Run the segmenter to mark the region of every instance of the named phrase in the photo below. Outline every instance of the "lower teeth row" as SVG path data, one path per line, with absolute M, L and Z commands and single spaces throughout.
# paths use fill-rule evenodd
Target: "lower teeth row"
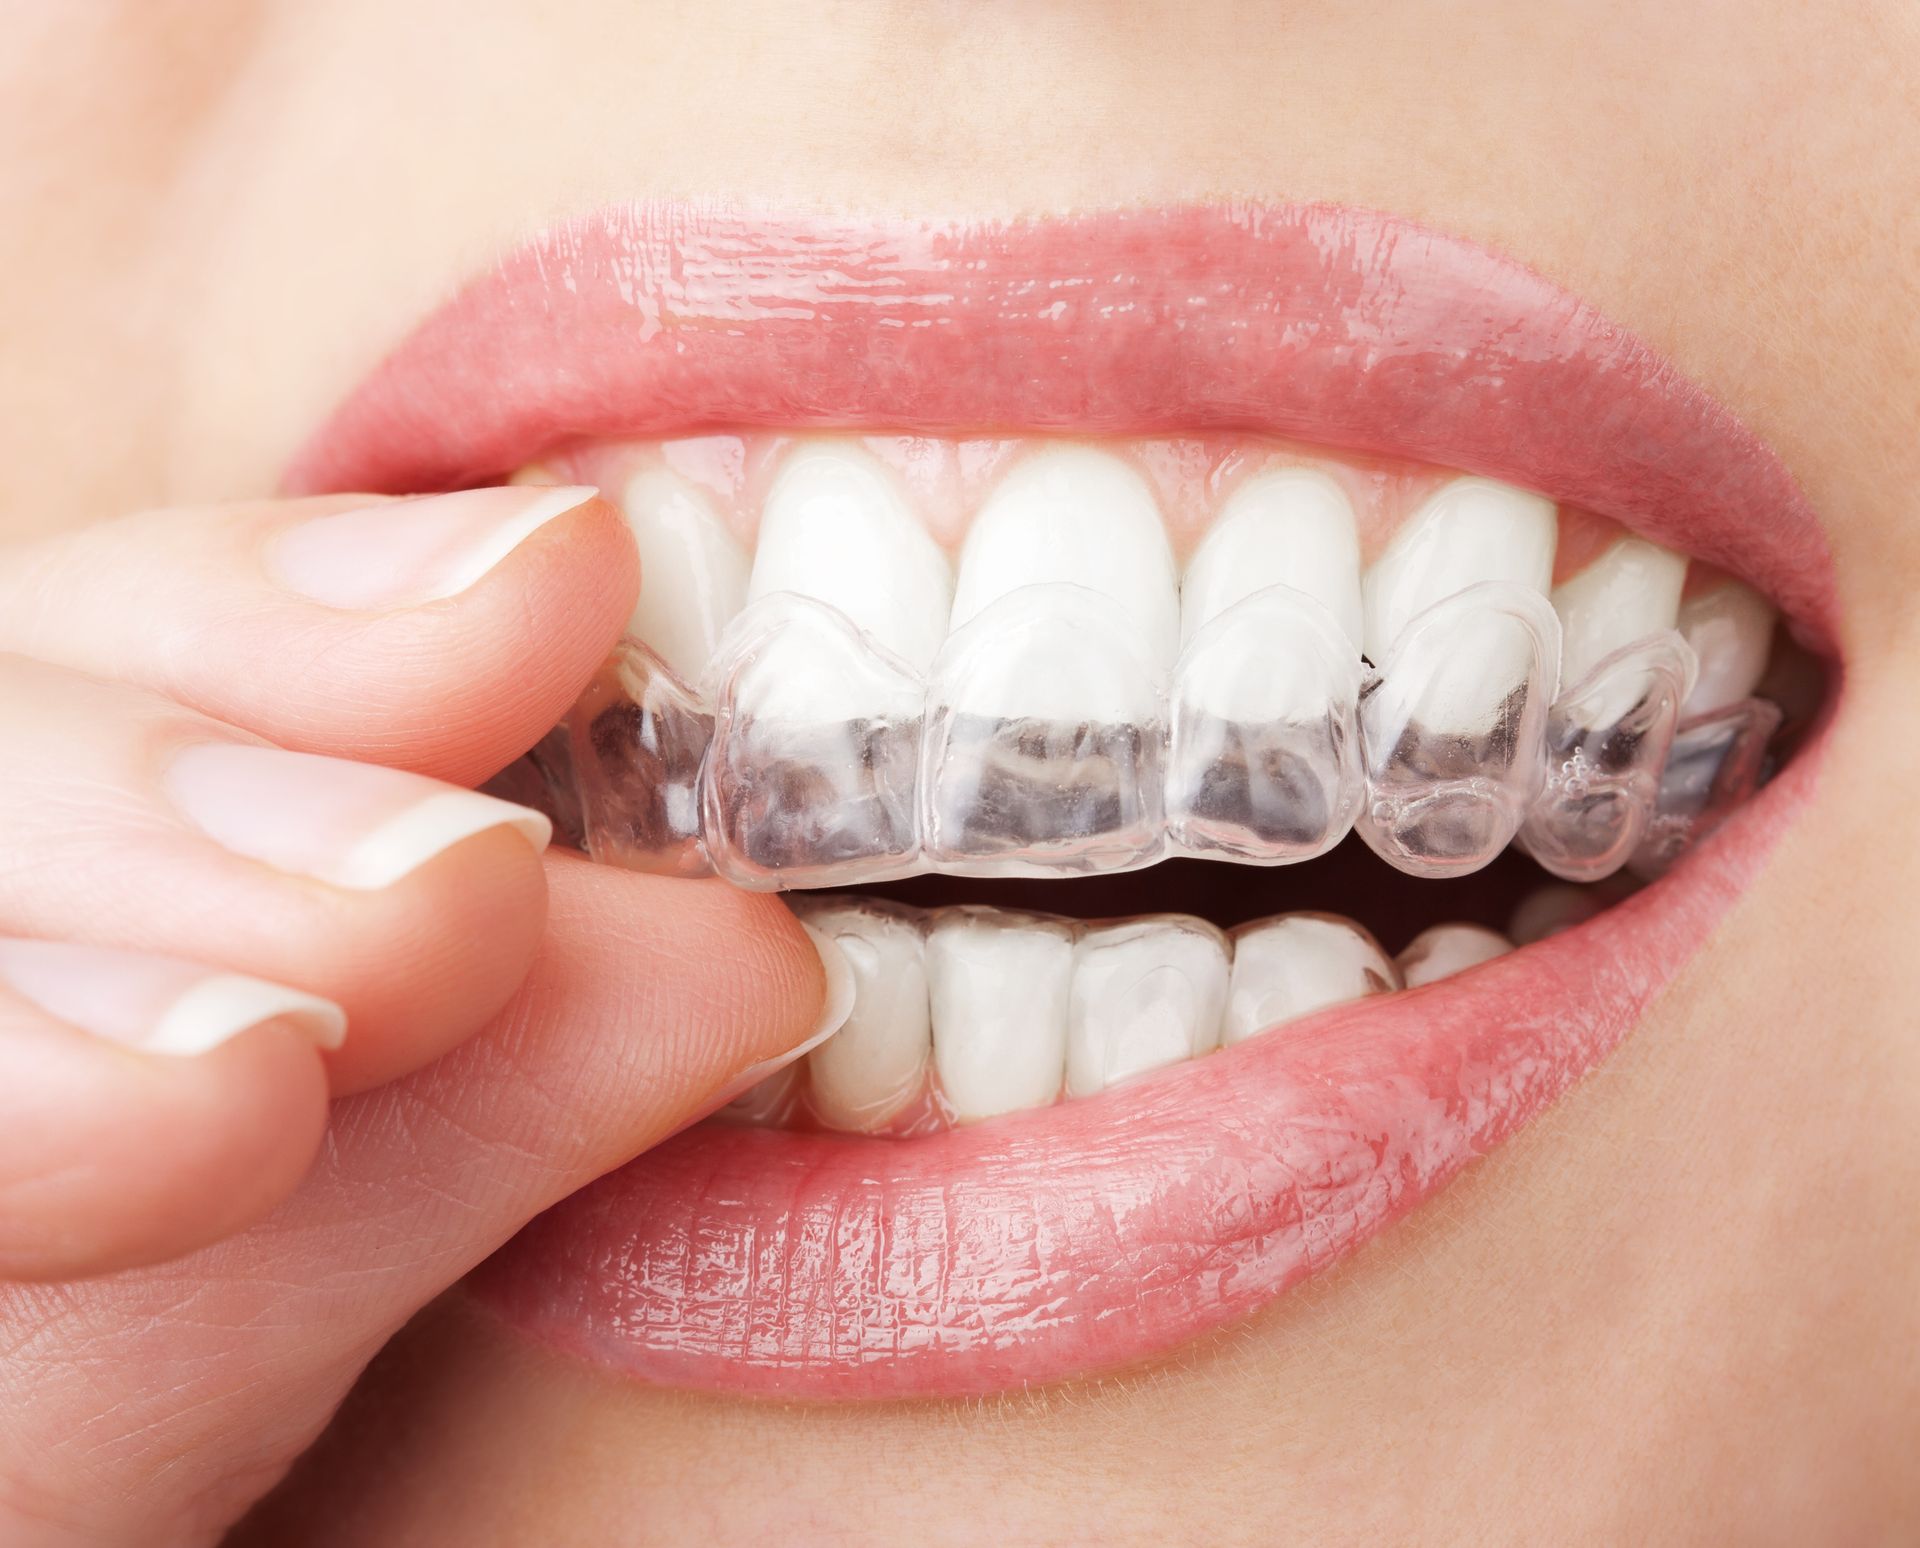
M 1754 790 L 1780 712 L 1751 698 L 1680 724 L 1697 663 L 1678 633 L 1654 634 L 1606 657 L 1579 683 L 1559 693 L 1560 624 L 1546 598 L 1522 586 L 1486 582 L 1442 601 L 1410 621 L 1377 670 L 1360 660 L 1322 604 L 1278 585 L 1242 600 L 1195 635 L 1164 682 L 1140 656 L 1125 620 L 1105 596 L 1069 584 L 1032 585 L 1010 593 L 953 636 L 924 677 L 879 646 L 828 604 L 786 592 L 759 599 L 731 627 L 700 690 L 685 685 L 644 644 L 625 642 L 569 718 L 570 731 L 538 756 L 557 805 L 577 804 L 578 828 L 595 859 L 676 875 L 719 874 L 744 889 L 844 886 L 917 874 L 1058 876 L 1133 869 L 1176 854 L 1280 865 L 1326 853 L 1352 829 L 1398 870 L 1434 878 L 1482 868 L 1516 839 L 1553 875 L 1588 882 L 1628 866 L 1657 875 Z
M 847 1024 L 805 1060 L 736 1100 L 726 1115 L 751 1122 L 801 1124 L 872 1133 L 912 1134 L 1095 1093 L 1143 1073 L 1207 1054 L 1335 1004 L 1424 984 L 1512 949 L 1506 938 L 1473 925 L 1438 925 L 1392 959 L 1361 926 L 1338 916 L 1297 912 L 1251 923 L 1227 933 L 1191 916 L 1165 915 L 1089 923 L 975 906 L 922 911 L 872 899 L 810 894 L 792 900 L 810 930 L 833 939 L 852 970 L 857 992 Z

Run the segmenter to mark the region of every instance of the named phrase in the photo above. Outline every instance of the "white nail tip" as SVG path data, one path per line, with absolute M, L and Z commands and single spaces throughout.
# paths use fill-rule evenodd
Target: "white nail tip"
M 346 1016 L 338 1004 L 267 981 L 241 975 L 217 975 L 197 982 L 172 1003 L 138 1046 L 144 1051 L 186 1056 L 204 1054 L 253 1028 L 272 1022 L 283 1023 L 309 1038 L 322 1051 L 340 1048 L 346 1035 Z
M 472 791 L 448 790 L 435 793 L 391 816 L 352 846 L 328 879 L 354 890 L 377 890 L 393 884 L 463 840 L 496 827 L 508 827 L 519 833 L 538 853 L 544 851 L 552 836 L 552 821 L 542 813 Z
M 756 1087 L 795 1065 L 840 1030 L 854 1008 L 858 987 L 853 970 L 835 942 L 803 921 L 802 926 L 819 955 L 825 979 L 825 990 L 820 1012 L 807 1036 L 790 1049 L 756 1063 L 741 1071 L 715 1099 L 714 1108 L 731 1106 Z M 784 1081 L 782 1090 L 766 1093 L 766 1099 L 749 1105 L 742 1115 L 750 1118 L 764 1115 L 785 1098 Z
M 510 520 L 496 526 L 485 541 L 463 555 L 461 564 L 445 577 L 437 593 L 441 598 L 458 595 L 477 583 L 548 522 L 577 508 L 598 495 L 595 486 L 551 486 L 540 498 L 529 503 Z

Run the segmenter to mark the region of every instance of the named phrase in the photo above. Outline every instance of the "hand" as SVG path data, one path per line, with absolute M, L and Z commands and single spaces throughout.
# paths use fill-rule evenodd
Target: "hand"
M 619 633 L 637 588 L 637 560 L 617 513 L 584 490 L 506 489 L 397 503 L 350 497 L 144 513 L 0 556 L 0 1543 L 19 1547 L 213 1542 L 311 1443 L 372 1353 L 413 1313 L 551 1203 L 710 1109 L 744 1070 L 803 1045 L 822 1011 L 820 959 L 777 899 L 615 871 L 543 849 L 544 819 L 470 790 L 558 721 Z

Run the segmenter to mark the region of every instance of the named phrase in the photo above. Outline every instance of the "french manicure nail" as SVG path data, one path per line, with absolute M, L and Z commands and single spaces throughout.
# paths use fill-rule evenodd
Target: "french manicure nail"
M 108 1041 L 145 1051 L 187 1056 L 208 1052 L 249 1029 L 273 1022 L 285 1024 L 327 1051 L 340 1047 L 346 1032 L 346 1014 L 336 1003 L 286 986 L 177 959 L 73 943 L 0 938 L 0 984 L 54 1018 Z
M 394 500 L 306 520 L 279 535 L 268 548 L 267 566 L 290 590 L 334 608 L 374 610 L 416 605 L 456 595 L 476 583 L 547 522 L 591 500 L 598 491 L 586 486 L 500 486 Z
M 858 986 L 851 967 L 837 943 L 829 936 L 803 921 L 801 925 L 819 954 L 826 982 L 821 1010 L 810 1032 L 795 1047 L 755 1064 L 740 1073 L 714 1102 L 712 1111 L 726 1105 L 762 1081 L 799 1060 L 843 1027 L 852 1010 Z
M 356 890 L 375 890 L 391 885 L 465 838 L 498 827 L 514 828 L 539 852 L 551 838 L 551 821 L 537 811 L 473 791 L 447 786 L 419 775 L 353 761 L 236 743 L 197 743 L 176 751 L 162 776 L 165 789 L 184 818 L 228 851 L 284 871 Z

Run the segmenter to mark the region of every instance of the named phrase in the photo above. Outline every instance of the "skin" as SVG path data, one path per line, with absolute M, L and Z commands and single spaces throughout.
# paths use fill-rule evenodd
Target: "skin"
M 146 506 L 258 498 L 327 409 L 426 308 L 508 243 L 560 214 L 635 195 L 723 196 L 813 207 L 991 214 L 1233 194 L 1386 207 L 1517 254 L 1670 353 L 1778 450 L 1829 524 L 1849 674 L 1817 794 L 1760 879 L 1615 1059 L 1555 1111 L 1354 1260 L 1228 1336 L 1123 1379 L 979 1404 L 818 1410 L 632 1389 L 518 1343 L 453 1297 L 414 1320 L 240 1541 L 323 1544 L 710 1541 L 1129 1542 L 1900 1541 L 1920 1533 L 1920 1124 L 1920 969 L 1903 900 L 1920 892 L 1920 861 L 1887 794 L 1920 775 L 1920 645 L 1910 601 L 1920 577 L 1920 119 L 1920 17 L 1908 3 L 1282 6 L 622 5 L 124 4 L 16 17 L 0 57 L 0 224 L 13 246 L 0 307 L 0 520 L 14 538 L 60 533 Z M 797 1034 L 818 994 L 794 955 L 730 1010 L 732 1070 Z M 591 1175 L 671 1124 L 589 1084 L 562 1095 L 586 1139 L 564 1176 Z M 567 910 L 621 907 L 646 929 L 662 901 L 567 877 Z M 565 1000 L 567 974 L 617 970 L 553 947 L 535 989 Z M 275 1468 L 253 1458 L 192 1531 L 269 1483 Z M 438 1078 L 514 1082 L 481 1046 Z M 538 1201 L 508 1167 L 499 1221 Z M 231 1406 L 190 1444 L 218 1454 Z

